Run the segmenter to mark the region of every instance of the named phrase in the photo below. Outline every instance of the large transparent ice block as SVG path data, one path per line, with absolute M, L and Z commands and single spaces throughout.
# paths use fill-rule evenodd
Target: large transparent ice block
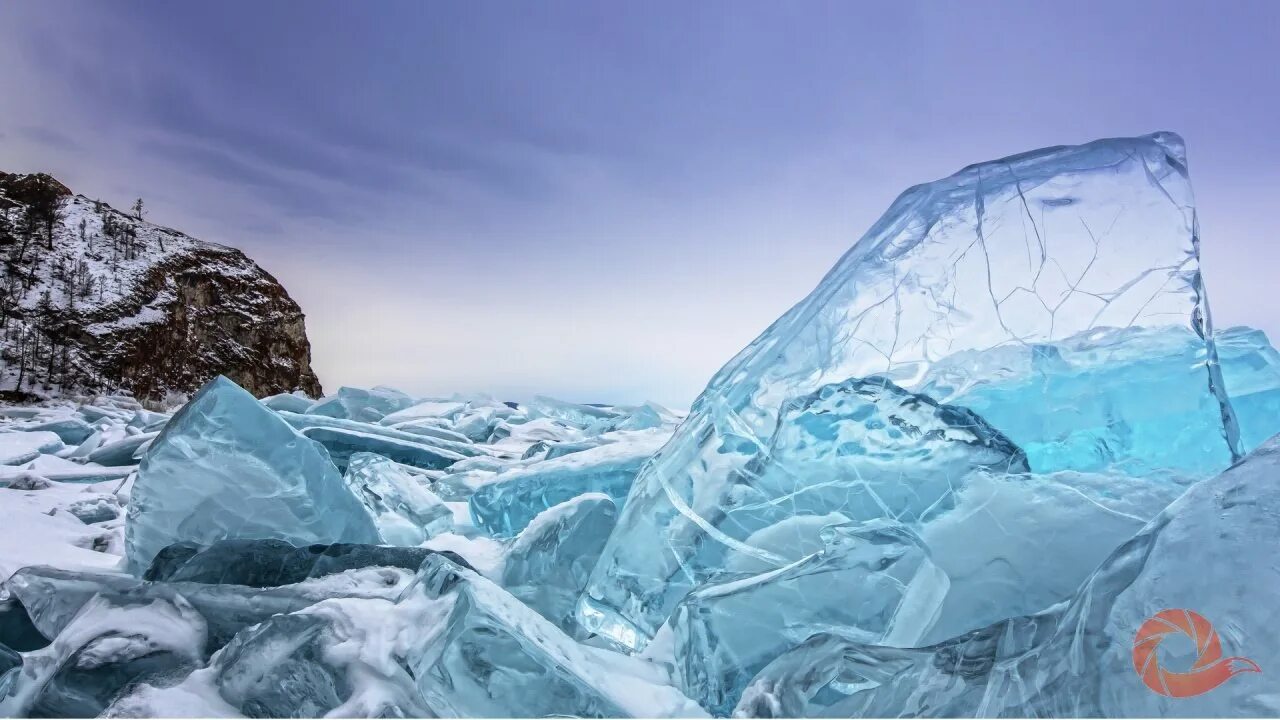
M 754 547 L 748 539 L 760 529 L 736 525 L 740 503 L 774 503 L 782 515 L 816 486 L 864 488 L 862 479 L 838 469 L 850 456 L 838 440 L 813 447 L 787 493 L 779 483 L 762 483 L 753 468 L 770 465 L 770 439 L 783 431 L 783 408 L 827 385 L 883 376 L 905 390 L 921 393 L 931 367 L 956 354 L 1051 344 L 1098 328 L 1189 328 L 1203 349 L 1197 369 L 1171 403 L 1193 402 L 1217 410 L 1218 422 L 1201 436 L 1208 465 L 1220 470 L 1241 454 L 1238 431 L 1222 384 L 1199 267 L 1197 225 L 1182 139 L 1168 132 L 1141 137 L 1103 140 L 1079 146 L 1049 148 L 965 168 L 953 176 L 907 190 L 804 300 L 786 313 L 715 375 L 673 438 L 638 475 L 616 530 L 592 577 L 581 614 L 598 630 L 624 645 L 643 646 L 688 591 L 716 571 L 730 550 L 781 565 L 799 558 Z M 1059 411 L 1036 403 L 1033 392 L 1024 407 L 1028 416 Z M 985 380 L 987 370 L 973 365 L 965 382 Z M 912 456 L 892 460 L 905 473 L 912 471 Z M 832 473 L 813 474 L 814 466 L 829 461 Z

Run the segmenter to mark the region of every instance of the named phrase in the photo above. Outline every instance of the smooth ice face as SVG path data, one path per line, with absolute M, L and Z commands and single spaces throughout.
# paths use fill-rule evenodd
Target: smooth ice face
M 1219 397 L 1206 391 L 1203 382 L 1209 347 L 1191 327 L 1172 326 L 1155 328 L 1098 328 L 1058 341 L 959 353 L 945 358 L 930 369 L 921 390 L 932 397 L 972 409 L 1026 450 L 1033 472 L 1078 471 L 1118 471 L 1137 476 L 1174 472 L 1189 477 L 1208 477 L 1230 464 L 1231 454 L 1222 440 L 1222 412 Z M 1215 336 L 1222 378 L 1241 429 L 1241 446 L 1247 451 L 1280 429 L 1280 360 L 1260 332 L 1239 327 Z
M 580 635 L 581 630 L 574 617 L 577 600 L 616 523 L 617 513 L 616 505 L 606 494 L 588 493 L 543 511 L 515 539 L 507 553 L 501 584 L 511 594 L 570 635 Z
M 1117 473 L 1088 474 L 1064 471 L 1045 475 L 975 474 L 956 495 L 955 508 L 921 529 L 921 536 L 932 552 L 933 562 L 949 576 L 950 586 L 938 620 L 920 644 L 932 644 L 1010 617 L 1032 614 L 1070 598 L 1101 562 L 1186 490 L 1187 484 L 1163 479 L 1137 478 Z
M 379 535 L 372 519 L 341 478 L 324 448 L 303 436 L 231 381 L 221 376 L 207 383 L 173 419 L 153 442 L 141 464 L 132 491 L 126 526 L 126 555 L 128 571 L 141 575 L 159 551 L 174 543 L 188 541 L 205 546 L 221 539 L 280 539 L 295 545 L 341 542 L 378 543 Z
M 619 642 L 644 644 L 688 591 L 715 569 L 695 559 L 709 544 L 732 544 L 737 552 L 753 552 L 735 528 L 723 526 L 724 510 L 757 490 L 749 469 L 779 430 L 783 407 L 828 385 L 881 375 L 909 391 L 918 391 L 934 364 L 957 353 L 1053 343 L 1093 329 L 1188 327 L 1200 338 L 1211 337 L 1208 309 L 1200 279 L 1196 220 L 1181 139 L 1168 132 L 1137 138 L 1104 140 L 1080 146 L 1050 148 L 966 168 L 950 178 L 909 189 L 842 259 L 813 292 L 744 349 L 712 379 L 673 438 L 637 478 L 614 536 L 596 568 L 587 594 L 599 628 Z M 1213 344 L 1207 341 L 1197 388 L 1221 411 L 1221 427 L 1203 437 L 1224 465 L 1239 454 L 1237 430 L 1225 395 Z M 1032 415 L 1054 410 L 1029 402 L 1025 411 Z M 838 458 L 838 444 L 816 450 Z M 973 381 L 984 379 L 982 368 L 972 367 Z
M 351 457 L 343 479 L 363 503 L 377 526 L 382 543 L 390 545 L 415 546 L 452 527 L 453 514 L 450 508 L 419 481 L 387 458 L 370 453 L 355 453 Z
M 306 427 L 300 431 L 302 435 L 323 445 L 331 455 L 332 460 L 339 469 L 345 470 L 352 456 L 358 453 L 372 453 L 381 455 L 401 463 L 424 469 L 443 469 L 466 456 L 424 443 L 391 438 L 378 434 L 331 427 Z
M 318 434 L 316 439 L 326 446 L 332 456 L 341 457 L 340 466 L 345 467 L 346 458 L 353 452 L 375 452 L 407 464 L 422 467 L 443 467 L 464 457 L 480 455 L 484 452 L 477 448 L 464 436 L 448 430 L 415 428 L 411 431 L 345 419 L 278 411 L 279 415 L 292 426 L 305 434 L 314 429 L 322 428 L 337 431 L 331 436 Z
M 498 473 L 474 491 L 469 498 L 470 511 L 476 525 L 496 537 L 511 537 L 517 534 L 542 511 L 585 493 L 604 493 L 619 504 L 625 499 L 640 468 L 666 439 L 667 434 L 658 430 L 621 434 L 612 442 L 571 454 Z
M 1084 583 L 1070 602 L 1037 615 L 1012 618 L 929 647 L 908 650 L 872 646 L 838 633 L 820 634 L 763 670 L 744 693 L 735 715 L 757 717 L 1068 717 L 1202 717 L 1271 716 L 1280 711 L 1273 683 L 1257 672 L 1280 666 L 1280 613 L 1274 601 L 1274 589 L 1280 586 L 1280 567 L 1273 561 L 1280 547 L 1275 528 L 1280 512 L 1280 491 L 1273 480 L 1280 471 L 1280 438 L 1275 438 L 1218 477 L 1197 483 L 1115 552 Z M 1203 670 L 1216 688 L 1197 696 L 1173 697 L 1151 691 L 1134 668 L 1134 638 L 1147 619 L 1167 609 L 1191 610 L 1208 620 L 1222 642 L 1222 660 Z M 1158 667 L 1176 673 L 1188 671 L 1194 656 L 1178 656 L 1177 641 L 1191 642 L 1175 633 L 1155 649 Z
M 937 617 L 949 585 L 946 575 L 933 564 L 921 539 L 903 525 L 885 521 L 828 526 L 822 530 L 825 546 L 821 551 L 781 569 L 757 575 L 731 575 L 717 578 L 686 596 L 672 618 L 680 688 L 714 715 L 728 715 L 747 683 L 770 661 L 814 635 L 835 626 L 870 643 L 911 647 L 928 631 Z

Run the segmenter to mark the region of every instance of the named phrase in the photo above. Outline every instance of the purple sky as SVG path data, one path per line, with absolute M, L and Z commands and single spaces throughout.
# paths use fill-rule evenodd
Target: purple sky
M 315 366 L 326 386 L 389 384 L 420 394 L 481 391 L 516 400 L 540 392 L 575 400 L 689 402 L 719 366 L 808 291 L 906 186 L 942 177 L 968 164 L 1042 146 L 1169 129 L 1186 137 L 1200 213 L 1207 280 L 1218 325 L 1247 324 L 1280 335 L 1274 276 L 1280 260 L 1273 228 L 1280 187 L 1280 2 L 581 3 L 309 2 L 42 2 L 0 3 L 0 170 L 51 172 L 78 191 L 124 207 L 140 194 L 154 221 L 244 249 L 283 282 L 307 313 Z

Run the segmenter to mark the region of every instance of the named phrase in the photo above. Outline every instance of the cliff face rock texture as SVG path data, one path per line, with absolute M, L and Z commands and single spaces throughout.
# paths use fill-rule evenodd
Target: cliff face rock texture
M 322 388 L 310 365 L 310 350 L 302 310 L 277 281 L 237 249 L 206 242 L 143 220 L 141 206 L 126 213 L 72 191 L 48 175 L 0 173 L 0 391 L 21 397 L 126 389 L 138 397 L 159 400 L 171 393 L 190 393 L 213 376 L 222 373 L 258 396 L 300 389 L 318 398 Z

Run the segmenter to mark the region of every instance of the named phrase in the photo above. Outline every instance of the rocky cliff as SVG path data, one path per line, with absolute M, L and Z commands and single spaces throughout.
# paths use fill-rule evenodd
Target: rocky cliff
M 216 374 L 224 374 L 258 396 L 300 389 L 315 397 L 322 393 L 312 366 L 302 310 L 277 281 L 237 249 L 206 242 L 143 220 L 140 206 L 127 213 L 73 192 L 45 174 L 20 175 L 0 172 L 0 391 L 26 397 L 77 391 L 128 390 L 141 398 L 160 399 L 169 393 L 188 393 Z

